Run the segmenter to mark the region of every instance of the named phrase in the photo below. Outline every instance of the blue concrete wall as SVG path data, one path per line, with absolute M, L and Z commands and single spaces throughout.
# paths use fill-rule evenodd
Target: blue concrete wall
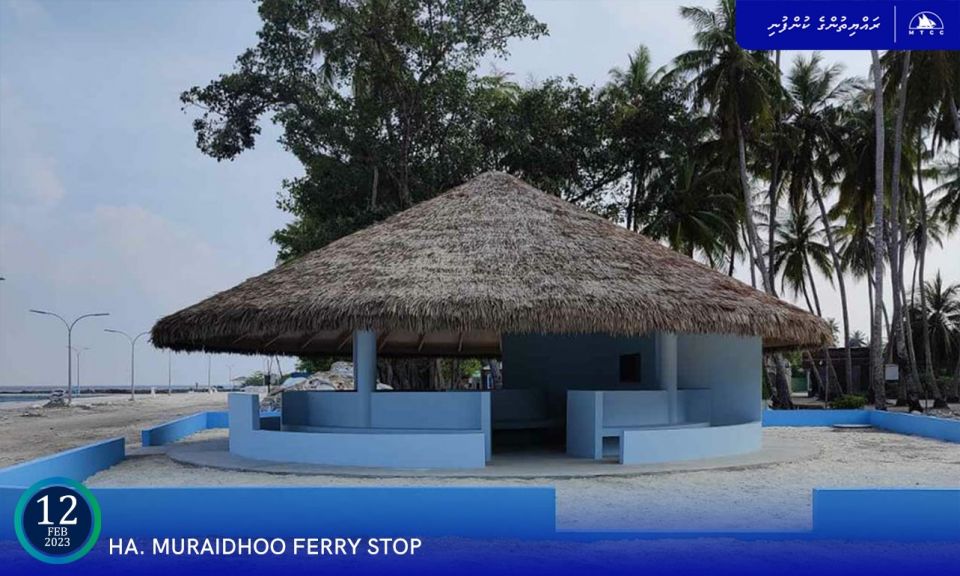
M 503 387 L 510 389 L 534 388 L 546 391 L 550 418 L 563 421 L 566 411 L 566 390 L 571 389 L 591 390 L 644 389 L 655 390 L 658 386 L 656 369 L 654 340 L 652 336 L 628 338 L 600 334 L 568 335 L 507 334 L 502 337 Z M 641 353 L 641 383 L 621 384 L 619 377 L 619 355 Z
M 869 424 L 871 412 L 864 410 L 764 410 L 762 414 L 763 426 L 800 427 L 812 427 L 831 426 L 839 424 Z
M 603 437 L 612 435 L 608 430 L 616 430 L 615 435 L 620 436 L 618 428 L 702 424 L 705 428 L 709 423 L 710 390 L 682 390 L 678 392 L 679 414 L 685 417 L 672 425 L 669 418 L 668 391 L 590 391 L 572 390 L 568 393 L 567 424 L 567 453 L 573 456 L 599 459 L 603 457 Z M 761 436 L 759 422 L 757 425 L 741 432 L 740 435 L 752 433 L 756 436 L 751 442 L 738 442 L 730 447 L 731 452 L 719 451 L 716 455 L 739 453 L 759 448 Z M 644 438 L 653 438 L 661 430 L 649 430 Z M 705 446 L 718 446 L 717 442 L 706 442 Z M 699 441 L 691 436 L 692 441 Z
M 649 336 L 628 338 L 599 334 L 567 335 L 508 334 L 502 338 L 503 356 L 503 378 L 504 388 L 531 388 L 550 389 L 559 387 L 564 393 L 566 389 L 657 389 L 653 338 Z M 619 355 L 641 353 L 642 382 L 638 385 L 623 385 L 619 379 Z
M 361 409 L 361 396 L 351 391 L 292 391 L 283 393 L 282 406 L 282 427 L 315 426 L 348 427 L 364 427 L 365 411 Z
M 120 462 L 125 456 L 124 438 L 115 438 L 69 450 L 9 467 L 0 469 L 0 486 L 27 487 L 42 479 L 59 476 L 81 481 L 97 472 Z
M 225 487 L 147 488 L 92 488 L 102 510 L 103 525 L 101 538 L 118 537 L 193 537 L 212 536 L 237 537 L 298 537 L 314 535 L 335 535 L 339 537 L 403 536 L 434 537 L 446 536 L 477 537 L 540 538 L 555 534 L 555 493 L 552 487 L 445 487 L 441 488 L 371 487 Z M 20 489 L 0 488 L 0 515 L 9 519 L 21 493 Z M 0 539 L 14 539 L 13 522 L 1 522 Z
M 159 446 L 172 443 L 195 433 L 208 429 L 225 428 L 229 426 L 228 412 L 208 411 L 198 413 L 171 421 L 154 427 L 143 429 L 141 433 L 141 445 L 146 446 Z
M 761 422 L 752 422 L 745 424 L 691 428 L 679 428 L 655 430 L 624 430 L 621 435 L 619 460 L 621 464 L 643 464 L 722 457 L 752 452 L 761 449 Z
M 940 440 L 960 443 L 960 420 L 938 418 L 915 414 L 869 410 L 764 410 L 763 415 L 763 426 L 830 426 L 840 424 L 868 424 L 881 429 L 903 434 L 920 436 Z
M 666 425 L 669 421 L 669 408 L 668 393 L 664 391 L 606 391 L 601 393 L 602 411 L 602 427 L 650 425 Z
M 602 437 L 600 431 L 602 427 L 602 393 L 591 391 L 569 390 L 567 396 L 566 452 L 573 457 L 602 459 Z
M 207 411 L 207 429 L 224 428 L 229 428 L 229 419 L 227 411 Z M 264 412 L 263 415 L 269 415 L 269 412 Z
M 230 418 L 230 431 L 229 448 L 232 454 L 254 459 L 342 466 L 411 468 L 478 468 L 484 466 L 489 454 L 489 424 L 487 430 L 465 431 L 434 430 L 412 431 L 370 428 L 338 429 L 322 432 L 271 431 L 261 429 L 257 395 L 234 393 L 229 396 Z M 476 393 L 475 398 L 486 399 L 486 416 L 489 423 L 489 395 Z
M 527 389 L 500 389 L 491 391 L 491 413 L 494 424 L 498 421 L 505 422 L 540 421 L 550 418 L 547 400 L 546 391 L 537 389 L 525 388 Z
M 960 443 L 960 420 L 950 420 L 912 414 L 896 413 L 877 411 L 870 411 L 870 423 L 875 426 L 886 430 L 904 434 L 920 436 L 951 442 Z
M 711 416 L 712 395 L 710 389 L 688 389 L 678 389 L 678 400 L 679 406 L 678 421 L 683 422 L 711 422 Z
M 760 403 L 762 380 L 762 343 L 760 338 L 710 334 L 678 334 L 678 388 L 683 389 L 698 389 L 707 388 L 711 390 L 711 425 L 718 426 L 761 421 Z
M 208 417 L 205 411 L 184 417 L 153 427 L 141 430 L 141 445 L 146 446 L 158 446 L 168 444 L 208 428 Z
M 872 489 L 814 489 L 813 494 L 813 533 L 825 537 L 850 537 L 890 539 L 899 541 L 908 540 L 951 540 L 960 539 L 960 490 L 954 489 Z

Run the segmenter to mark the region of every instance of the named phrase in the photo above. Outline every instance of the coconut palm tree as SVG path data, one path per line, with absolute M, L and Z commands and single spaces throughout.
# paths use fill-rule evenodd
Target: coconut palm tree
M 772 102 L 781 91 L 778 70 L 765 52 L 744 50 L 736 40 L 736 0 L 719 0 L 714 10 L 697 7 L 682 7 L 679 13 L 695 27 L 694 40 L 696 48 L 680 55 L 675 60 L 675 73 L 690 78 L 688 89 L 697 108 L 708 108 L 715 121 L 720 139 L 736 147 L 748 252 L 752 266 L 759 270 L 763 289 L 770 294 L 775 294 L 773 278 L 767 263 L 754 218 L 753 197 L 747 163 L 747 139 L 762 132 L 772 119 Z M 775 371 L 774 406 L 784 408 L 792 407 L 789 381 L 783 366 L 782 358 L 774 358 Z
M 876 410 L 886 410 L 885 376 L 882 362 L 881 335 L 881 315 L 883 303 L 884 251 L 884 179 L 885 127 L 881 63 L 878 50 L 871 50 L 872 64 L 872 74 L 874 81 L 874 112 L 875 126 L 874 139 L 875 143 L 874 180 L 875 187 L 873 212 L 874 232 L 874 283 L 876 287 L 874 297 L 874 306 L 871 325 L 871 349 L 872 385 Z
M 692 257 L 697 253 L 702 253 L 713 267 L 722 263 L 730 247 L 738 244 L 736 222 L 738 215 L 738 205 L 736 193 L 736 182 L 727 170 L 701 165 L 693 153 L 685 158 L 674 158 L 672 162 L 664 166 L 650 185 L 650 196 L 657 200 L 646 205 L 638 216 L 641 233 L 653 238 L 666 240 L 672 249 Z
M 791 132 L 794 151 L 788 170 L 790 203 L 805 201 L 807 190 L 811 194 L 819 210 L 824 235 L 837 276 L 842 312 L 844 343 L 850 339 L 849 312 L 842 260 L 820 184 L 836 176 L 835 151 L 842 145 L 843 137 L 841 128 L 842 104 L 857 86 L 857 80 L 841 80 L 842 65 L 824 67 L 820 54 L 814 53 L 810 58 L 798 56 L 788 77 L 788 92 L 791 98 L 791 107 L 788 123 Z M 852 382 L 852 358 L 848 348 L 844 356 L 846 382 Z
M 939 174 L 940 183 L 932 192 L 939 197 L 935 204 L 936 215 L 945 225 L 948 232 L 952 233 L 960 227 L 960 157 L 947 153 Z
M 861 330 L 857 330 L 852 333 L 850 338 L 847 342 L 847 346 L 852 348 L 863 347 L 868 346 L 868 341 L 866 336 Z
M 629 56 L 627 68 L 615 67 L 609 71 L 611 81 L 600 90 L 600 98 L 611 102 L 614 113 L 613 122 L 614 138 L 610 147 L 621 165 L 626 177 L 627 196 L 624 208 L 626 228 L 638 231 L 639 204 L 647 197 L 647 183 L 657 172 L 661 158 L 675 144 L 674 140 L 680 136 L 682 122 L 689 122 L 684 114 L 680 114 L 682 107 L 679 91 L 674 85 L 675 78 L 666 76 L 665 68 L 653 70 L 649 50 L 641 45 Z
M 744 222 L 746 226 L 752 265 L 760 271 L 763 286 L 768 293 L 773 293 L 773 280 L 765 260 L 754 217 L 753 200 L 747 166 L 747 140 L 750 134 L 761 131 L 770 121 L 772 97 L 780 90 L 776 69 L 765 53 L 742 49 L 736 39 L 736 23 L 735 0 L 719 0 L 713 11 L 700 7 L 681 7 L 680 12 L 682 17 L 692 23 L 695 29 L 694 40 L 697 48 L 679 55 L 675 61 L 677 73 L 691 75 L 689 87 L 694 102 L 700 107 L 707 106 L 716 121 L 721 139 L 736 146 L 744 207 Z
M 819 216 L 811 216 L 805 204 L 793 208 L 788 218 L 777 231 L 778 240 L 774 248 L 775 258 L 775 272 L 782 273 L 782 285 L 790 288 L 795 295 L 803 294 L 811 313 L 822 316 L 822 311 L 813 273 L 817 271 L 832 281 L 834 269 L 829 249 L 822 241 L 824 235 Z M 811 294 L 813 298 L 812 305 L 810 298 Z
M 944 364 L 949 355 L 951 348 L 957 344 L 956 340 L 960 335 L 960 284 L 956 283 L 945 287 L 940 271 L 937 272 L 934 278 L 924 284 L 923 290 L 926 294 L 927 306 L 920 310 L 927 319 L 928 331 L 938 370 L 948 368 Z
M 911 71 L 912 51 L 905 51 L 895 54 L 891 52 L 887 55 L 899 61 L 898 74 L 891 72 L 888 76 L 888 84 L 896 83 L 892 167 L 890 182 L 891 193 L 890 204 L 889 233 L 887 249 L 889 253 L 893 308 L 893 341 L 896 346 L 899 361 L 907 363 L 907 369 L 900 371 L 901 384 L 906 393 L 907 405 L 911 411 L 923 411 L 919 400 L 918 385 L 919 375 L 917 369 L 911 332 L 906 328 L 904 299 L 905 293 L 902 261 L 903 247 L 901 240 L 902 210 L 901 178 L 903 171 L 903 147 L 908 83 Z
M 787 221 L 777 229 L 778 241 L 774 248 L 775 273 L 782 272 L 782 285 L 790 288 L 796 296 L 799 292 L 803 294 L 810 312 L 822 317 L 822 311 L 814 277 L 814 269 L 832 282 L 833 272 L 832 261 L 828 248 L 822 241 L 823 230 L 819 223 L 819 216 L 811 216 L 805 204 L 793 206 Z M 826 400 L 830 399 L 831 391 L 839 392 L 838 381 L 829 352 L 825 345 L 822 352 L 826 361 L 825 386 L 817 379 Z M 836 330 L 836 322 L 832 319 L 828 319 L 832 329 Z M 811 305 L 810 294 L 814 298 Z

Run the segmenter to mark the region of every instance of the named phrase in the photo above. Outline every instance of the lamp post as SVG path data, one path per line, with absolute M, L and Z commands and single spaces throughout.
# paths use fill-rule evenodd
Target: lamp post
M 76 392 L 79 397 L 80 393 L 81 382 L 80 371 L 81 365 L 80 362 L 81 352 L 91 349 L 89 347 L 85 347 L 79 348 L 74 347 L 72 348 L 76 356 Z
M 131 401 L 135 400 L 135 345 L 138 339 L 143 336 L 149 334 L 149 331 L 141 332 L 135 336 L 131 336 L 125 332 L 112 329 L 105 329 L 105 332 L 116 333 L 124 336 L 129 340 L 131 347 L 131 354 L 130 358 L 131 362 L 130 366 L 131 380 L 131 395 L 130 399 Z
M 77 323 L 84 318 L 102 316 L 108 316 L 110 313 L 102 312 L 85 314 L 78 317 L 71 322 L 69 322 L 61 316 L 55 313 L 47 311 L 34 309 L 30 309 L 30 312 L 42 315 L 46 315 L 55 317 L 61 320 L 67 329 L 67 334 L 68 340 L 67 344 L 68 358 L 68 375 L 67 398 L 69 404 L 72 400 L 72 330 Z

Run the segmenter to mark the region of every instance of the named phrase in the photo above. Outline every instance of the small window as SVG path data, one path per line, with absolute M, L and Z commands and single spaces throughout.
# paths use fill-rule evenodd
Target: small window
M 635 354 L 621 355 L 619 359 L 619 368 L 620 382 L 624 383 L 639 384 L 641 381 L 641 354 L 637 353 Z

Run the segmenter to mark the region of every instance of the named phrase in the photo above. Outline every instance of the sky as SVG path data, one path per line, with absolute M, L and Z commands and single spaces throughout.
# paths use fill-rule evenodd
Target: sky
M 0 387 L 64 386 L 66 378 L 66 331 L 58 319 L 29 313 L 31 307 L 57 312 L 69 318 L 90 312 L 110 312 L 110 317 L 83 319 L 74 330 L 73 346 L 82 348 L 80 385 L 129 386 L 129 342 L 105 328 L 137 333 L 149 330 L 157 319 L 273 267 L 277 248 L 268 239 L 289 217 L 275 206 L 282 180 L 303 174 L 297 162 L 276 143 L 279 132 L 267 123 L 256 147 L 234 161 L 218 162 L 201 154 L 195 147 L 191 111 L 183 112 L 178 94 L 230 70 L 238 53 L 255 43 L 259 22 L 254 3 L 243 0 L 142 0 L 136 1 L 0 0 L 0 277 Z M 527 9 L 549 27 L 551 35 L 536 41 L 513 41 L 509 60 L 484 62 L 481 71 L 494 66 L 522 82 L 572 74 L 585 84 L 603 84 L 611 67 L 624 64 L 638 44 L 647 44 L 658 67 L 691 46 L 691 29 L 678 15 L 679 6 L 705 2 L 661 0 L 529 0 Z M 169 356 L 142 338 L 137 347 L 137 386 L 167 386 Z M 208 360 L 203 354 L 174 354 L 169 362 L 174 385 L 206 384 Z M 216 354 L 209 361 L 212 384 L 263 368 L 263 358 Z M 960 240 L 956 236 L 927 258 L 930 276 L 939 268 L 948 282 L 960 282 Z M 852 328 L 870 333 L 865 284 L 849 286 Z M 870 54 L 862 52 L 825 53 L 826 59 L 846 64 L 849 74 L 867 75 Z M 840 318 L 839 297 L 821 280 L 824 315 Z M 284 371 L 292 368 L 294 359 L 284 359 Z M 785 64 L 795 56 L 785 52 Z

